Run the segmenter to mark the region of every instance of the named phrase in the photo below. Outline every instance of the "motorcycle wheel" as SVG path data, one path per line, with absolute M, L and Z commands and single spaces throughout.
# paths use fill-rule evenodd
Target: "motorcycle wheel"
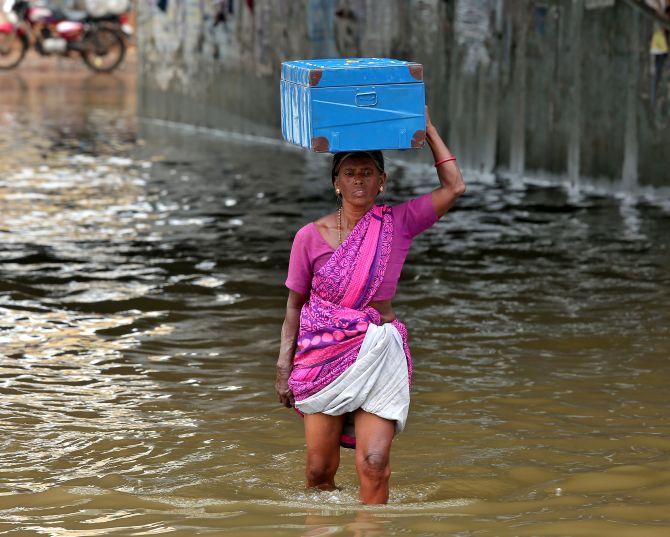
M 123 61 L 126 50 L 126 45 L 124 40 L 118 32 L 108 28 L 100 27 L 92 30 L 84 36 L 84 46 L 81 52 L 83 60 L 89 68 L 97 72 L 112 72 Z
M 29 45 L 27 37 L 14 32 L 10 34 L 0 34 L 0 70 L 7 70 L 12 69 L 18 66 L 24 58 Z

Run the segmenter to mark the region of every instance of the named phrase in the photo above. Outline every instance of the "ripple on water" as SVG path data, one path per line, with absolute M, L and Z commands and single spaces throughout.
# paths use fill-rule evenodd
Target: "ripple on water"
M 306 222 L 334 209 L 328 192 L 327 164 L 322 158 L 264 145 L 262 162 L 256 146 L 144 126 L 139 134 L 131 120 L 115 127 L 108 109 L 64 120 L 68 131 L 57 128 L 58 109 L 40 123 L 0 131 L 0 147 L 23 148 L 0 162 L 0 466 L 0 528 L 49 535 L 125 535 L 214 533 L 296 535 L 376 531 L 386 534 L 608 534 L 661 535 L 669 521 L 665 509 L 670 488 L 667 400 L 670 282 L 665 270 L 668 258 L 667 214 L 654 204 L 586 195 L 572 199 L 560 188 L 468 178 L 472 185 L 454 212 L 414 242 L 394 305 L 409 327 L 415 367 L 413 400 L 407 430 L 394 442 L 391 500 L 386 507 L 360 507 L 352 453 L 343 452 L 337 492 L 303 491 L 304 440 L 300 418 L 275 404 L 272 375 L 287 294 L 283 284 L 292 234 Z M 435 183 L 424 167 L 390 160 L 390 203 L 427 191 Z M 0 124 L 18 126 L 21 112 L 13 110 Z M 108 142 L 88 139 L 91 121 Z

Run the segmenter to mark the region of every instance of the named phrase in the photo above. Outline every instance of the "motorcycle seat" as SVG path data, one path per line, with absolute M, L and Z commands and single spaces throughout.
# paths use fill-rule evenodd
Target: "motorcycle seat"
M 82 22 L 88 19 L 90 15 L 86 11 L 80 10 L 63 10 L 64 15 L 68 20 L 76 22 Z

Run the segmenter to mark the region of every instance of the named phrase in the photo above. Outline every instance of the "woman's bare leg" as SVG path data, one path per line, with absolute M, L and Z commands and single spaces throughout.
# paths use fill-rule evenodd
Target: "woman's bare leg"
M 390 449 L 395 430 L 395 422 L 382 418 L 359 409 L 355 414 L 356 454 L 356 467 L 360 483 L 360 499 L 365 504 L 379 504 L 388 502 L 389 490 L 389 481 L 391 473 L 390 462 Z
M 334 478 L 340 462 L 340 438 L 343 428 L 344 416 L 333 416 L 317 413 L 317 414 L 304 414 L 304 421 L 307 449 L 306 473 L 307 487 L 325 490 L 335 490 Z

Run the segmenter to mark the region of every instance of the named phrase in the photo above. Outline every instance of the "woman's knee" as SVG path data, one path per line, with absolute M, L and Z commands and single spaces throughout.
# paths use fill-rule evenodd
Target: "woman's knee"
M 368 478 L 381 481 L 384 480 L 388 480 L 391 474 L 389 453 L 382 451 L 370 451 L 361 454 L 357 458 L 356 464 L 358 472 Z
M 333 485 L 335 475 L 339 465 L 339 460 L 326 459 L 319 457 L 308 457 L 306 468 L 306 477 L 308 486 L 313 487 L 321 485 Z

